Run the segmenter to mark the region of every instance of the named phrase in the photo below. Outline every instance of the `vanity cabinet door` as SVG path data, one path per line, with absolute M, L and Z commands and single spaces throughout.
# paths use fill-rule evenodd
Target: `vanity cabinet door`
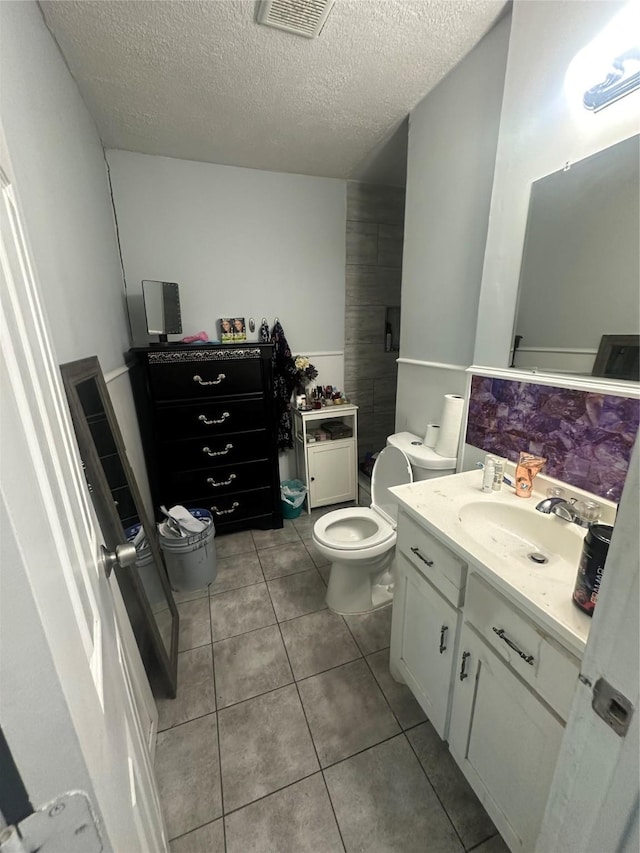
M 456 670 L 449 740 L 450 750 L 472 787 L 512 851 L 533 851 L 543 815 L 564 729 L 563 723 L 496 655 L 466 623 L 462 629 Z
M 390 663 L 392 672 L 408 685 L 440 737 L 445 740 L 447 736 L 451 691 L 452 669 L 456 654 L 456 644 L 460 614 L 400 553 L 397 557 L 397 579 L 394 593 Z

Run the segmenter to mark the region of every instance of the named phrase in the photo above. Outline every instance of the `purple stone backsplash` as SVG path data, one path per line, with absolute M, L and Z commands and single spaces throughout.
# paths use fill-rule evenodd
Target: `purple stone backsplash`
M 472 380 L 466 440 L 469 444 L 516 462 L 522 450 L 547 458 L 543 473 L 569 484 L 616 502 L 620 499 L 640 421 L 640 401 L 624 397 L 501 379 L 473 376 Z

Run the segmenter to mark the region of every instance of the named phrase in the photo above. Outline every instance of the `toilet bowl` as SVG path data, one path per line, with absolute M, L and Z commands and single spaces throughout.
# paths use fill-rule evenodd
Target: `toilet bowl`
M 378 454 L 371 478 L 371 507 L 356 506 L 329 512 L 315 523 L 312 536 L 315 547 L 332 563 L 326 599 L 329 608 L 339 614 L 350 615 L 368 612 L 388 605 L 393 599 L 393 565 L 395 552 L 397 517 L 397 503 L 388 490 L 392 486 L 400 485 L 427 478 L 427 470 L 433 477 L 455 472 L 455 459 L 445 459 L 423 445 L 419 438 L 410 433 L 400 433 L 389 437 L 385 448 Z

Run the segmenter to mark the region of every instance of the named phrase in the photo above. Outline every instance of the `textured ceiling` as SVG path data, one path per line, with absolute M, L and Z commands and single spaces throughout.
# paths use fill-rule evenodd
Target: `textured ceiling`
M 258 25 L 254 0 L 79 2 L 45 0 L 40 3 L 48 26 L 56 38 L 99 129 L 105 147 L 239 166 L 312 175 L 375 180 L 376 170 L 389 183 L 398 182 L 384 157 L 384 142 L 396 135 L 389 152 L 398 151 L 399 130 L 408 113 L 489 30 L 506 4 L 501 0 L 337 0 L 320 36 L 313 40 Z

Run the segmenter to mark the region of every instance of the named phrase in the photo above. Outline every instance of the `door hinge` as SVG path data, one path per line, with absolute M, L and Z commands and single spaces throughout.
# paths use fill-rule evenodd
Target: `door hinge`
M 593 688 L 592 708 L 616 734 L 622 737 L 627 733 L 634 710 L 633 705 L 628 698 L 623 695 L 604 679 L 600 677 Z
M 104 849 L 97 822 L 87 795 L 82 792 L 68 792 L 58 797 L 53 801 L 35 811 L 16 825 L 7 826 L 0 831 L 0 853 L 61 853 L 100 853 Z

